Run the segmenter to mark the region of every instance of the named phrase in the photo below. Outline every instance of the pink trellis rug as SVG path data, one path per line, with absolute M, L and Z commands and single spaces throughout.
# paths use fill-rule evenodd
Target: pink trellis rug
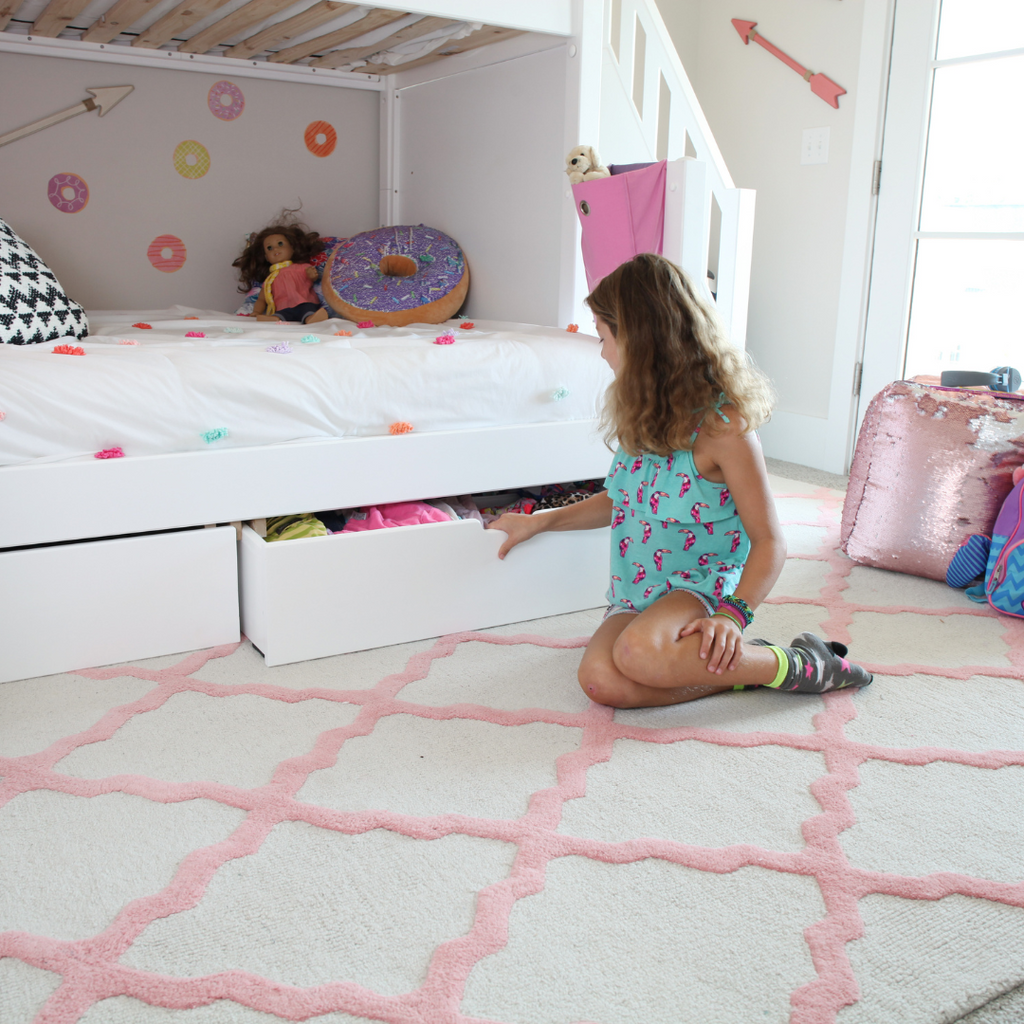
M 844 642 L 877 676 L 866 691 L 821 697 L 758 691 L 725 694 L 669 709 L 616 712 L 588 703 L 574 681 L 581 650 L 600 617 L 596 611 L 271 669 L 248 644 L 0 686 L 0 1020 L 7 1024 L 271 1024 L 275 1021 L 412 1024 L 775 1024 L 933 1024 L 956 1020 L 1024 980 L 1024 622 L 994 615 L 938 583 L 855 566 L 836 550 L 841 493 L 774 479 L 791 554 L 773 597 L 758 613 L 754 634 L 783 642 L 807 628 Z

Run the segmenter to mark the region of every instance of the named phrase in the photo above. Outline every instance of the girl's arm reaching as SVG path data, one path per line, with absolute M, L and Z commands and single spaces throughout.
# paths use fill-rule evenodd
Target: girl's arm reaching
M 487 529 L 499 529 L 509 535 L 497 553 L 502 560 L 513 547 L 541 532 L 592 529 L 610 525 L 612 514 L 612 502 L 605 490 L 582 501 L 550 511 L 544 511 L 530 515 L 507 513 L 488 525 Z

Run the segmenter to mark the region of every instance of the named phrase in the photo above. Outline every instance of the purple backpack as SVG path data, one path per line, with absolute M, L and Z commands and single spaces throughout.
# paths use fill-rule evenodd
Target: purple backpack
M 1024 618 L 1024 480 L 1020 480 L 1005 500 L 996 519 L 991 538 L 977 534 L 969 536 L 955 554 L 947 570 L 946 581 L 952 587 L 960 588 L 967 587 L 966 594 L 970 599 L 980 603 L 988 602 L 996 610 L 1006 614 Z M 973 583 L 979 576 L 983 577 L 979 582 Z

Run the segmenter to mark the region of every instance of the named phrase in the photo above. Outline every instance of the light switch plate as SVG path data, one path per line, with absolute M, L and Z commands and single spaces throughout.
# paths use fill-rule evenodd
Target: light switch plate
M 828 162 L 830 127 L 804 128 L 802 135 L 801 158 L 801 165 L 824 164 Z

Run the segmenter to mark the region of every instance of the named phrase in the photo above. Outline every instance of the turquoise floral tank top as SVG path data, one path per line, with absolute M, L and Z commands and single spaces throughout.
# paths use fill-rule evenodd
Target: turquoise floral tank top
M 613 503 L 611 539 L 611 579 L 607 597 L 609 604 L 642 611 L 663 595 L 678 589 L 697 591 L 711 599 L 731 594 L 737 586 L 751 546 L 727 487 L 704 478 L 696 471 L 692 452 L 680 450 L 665 456 L 645 454 L 633 458 L 618 448 L 604 485 Z

